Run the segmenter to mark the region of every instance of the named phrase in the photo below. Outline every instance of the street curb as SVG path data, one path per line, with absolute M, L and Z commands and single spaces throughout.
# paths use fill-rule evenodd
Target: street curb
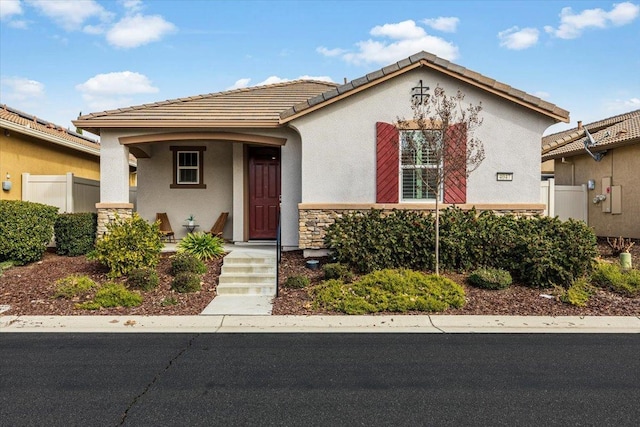
M 640 333 L 640 316 L 558 316 L 477 316 L 439 315 L 331 316 L 238 316 L 231 315 L 217 316 L 196 315 L 192 316 L 0 316 L 0 333 L 201 333 Z

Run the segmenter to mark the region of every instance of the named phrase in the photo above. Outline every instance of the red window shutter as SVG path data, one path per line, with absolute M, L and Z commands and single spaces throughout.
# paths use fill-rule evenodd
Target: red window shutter
M 450 204 L 459 204 L 466 203 L 466 190 L 467 186 L 466 179 L 466 146 L 467 140 L 466 127 L 464 123 L 459 123 L 448 127 L 445 133 L 445 149 L 443 165 L 444 178 L 443 189 L 444 193 L 443 202 Z
M 399 199 L 399 133 L 396 127 L 391 124 L 380 122 L 376 122 L 377 146 L 376 169 L 376 203 L 398 203 Z

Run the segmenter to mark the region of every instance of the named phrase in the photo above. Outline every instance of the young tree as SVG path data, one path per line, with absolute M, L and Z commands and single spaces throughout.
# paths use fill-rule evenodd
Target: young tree
M 436 86 L 432 95 L 421 94 L 413 96 L 411 108 L 413 113 L 413 119 L 398 118 L 398 128 L 400 132 L 402 178 L 404 197 L 420 199 L 435 199 L 435 273 L 439 275 L 439 230 L 441 201 L 448 203 L 466 203 L 466 180 L 471 172 L 476 170 L 485 157 L 482 141 L 475 136 L 475 132 L 482 124 L 483 120 L 479 115 L 482 110 L 482 104 L 463 106 L 464 95 L 459 89 L 455 95 L 447 96 L 443 88 Z M 452 192 L 451 200 L 443 200 L 443 192 Z M 406 187 L 414 194 L 405 194 L 405 181 L 409 183 Z

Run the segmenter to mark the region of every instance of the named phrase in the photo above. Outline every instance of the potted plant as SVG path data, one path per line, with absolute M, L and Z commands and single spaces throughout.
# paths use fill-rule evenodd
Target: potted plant
M 195 216 L 192 214 L 190 214 L 188 218 L 186 220 L 188 225 L 190 226 L 194 226 L 195 224 Z

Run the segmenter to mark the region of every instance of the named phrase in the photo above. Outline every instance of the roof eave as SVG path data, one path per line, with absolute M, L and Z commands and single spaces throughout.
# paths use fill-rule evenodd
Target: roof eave
M 557 122 L 570 123 L 570 115 L 568 111 L 556 107 L 553 111 L 546 110 L 495 88 L 476 79 L 467 76 L 450 70 L 437 64 L 438 59 L 434 62 L 424 59 L 411 63 L 400 68 L 391 66 L 370 74 L 364 77 L 368 80 L 370 75 L 374 78 L 365 83 L 345 92 L 340 93 L 340 87 L 337 88 L 339 94 L 324 101 L 297 111 L 293 107 L 294 113 L 280 118 L 280 124 L 284 124 L 345 98 L 384 82 L 394 77 L 405 73 L 420 67 L 427 67 L 477 87 L 554 119 Z M 476 75 L 484 77 L 476 73 L 467 73 L 470 75 Z
M 96 147 L 92 147 L 76 143 L 57 136 L 48 134 L 31 128 L 2 119 L 0 119 L 2 126 L 10 131 L 12 131 L 50 142 L 61 146 L 100 157 L 100 147 L 96 143 Z
M 248 121 L 242 121 L 234 120 L 230 121 L 188 120 L 115 120 L 111 119 L 107 120 L 94 119 L 90 120 L 76 120 L 71 122 L 77 127 L 99 135 L 102 129 L 117 128 L 193 128 L 213 129 L 216 128 L 277 128 L 282 126 L 276 120 Z

